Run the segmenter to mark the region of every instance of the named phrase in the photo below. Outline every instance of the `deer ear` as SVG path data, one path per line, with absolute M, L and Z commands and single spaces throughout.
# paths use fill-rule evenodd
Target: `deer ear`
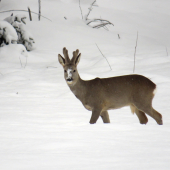
M 77 66 L 80 60 L 81 54 L 81 53 L 76 57 L 75 64 Z
M 59 63 L 63 66 L 65 65 L 65 60 L 59 53 L 58 55 L 58 59 Z

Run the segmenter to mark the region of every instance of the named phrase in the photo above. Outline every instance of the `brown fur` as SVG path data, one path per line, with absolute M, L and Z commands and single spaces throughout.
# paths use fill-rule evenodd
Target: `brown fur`
M 81 55 L 77 49 L 73 54 L 73 58 L 70 60 L 68 56 L 68 51 L 64 47 L 63 52 L 65 59 L 59 54 L 58 57 L 60 63 L 63 67 L 65 71 L 64 75 L 67 83 L 71 90 L 77 98 L 81 101 L 85 108 L 92 111 L 92 115 L 89 123 L 96 123 L 100 115 L 102 118 L 104 123 L 110 123 L 109 116 L 107 110 L 120 108 L 126 106 L 130 106 L 132 113 L 136 114 L 141 124 L 147 124 L 148 120 L 145 113 L 155 119 L 158 124 L 163 124 L 162 119 L 162 115 L 152 108 L 152 100 L 154 96 L 153 92 L 156 88 L 156 85 L 152 81 L 145 77 L 140 75 L 129 75 L 107 78 L 102 78 L 104 79 L 97 78 L 87 81 L 82 80 L 79 75 L 77 70 L 77 66 L 79 62 Z

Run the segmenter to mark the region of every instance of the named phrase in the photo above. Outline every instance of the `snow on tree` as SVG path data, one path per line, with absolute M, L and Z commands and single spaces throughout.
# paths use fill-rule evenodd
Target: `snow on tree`
M 29 52 L 30 51 L 34 49 L 35 48 L 35 44 L 34 39 L 32 35 L 26 28 L 23 24 L 19 24 L 18 27 L 19 25 L 19 32 L 21 37 L 21 41 L 23 41 L 23 43 L 22 43 L 26 48 Z
M 24 15 L 18 14 L 20 15 L 15 15 L 15 21 L 20 22 L 26 24 L 26 20 L 25 22 L 26 16 Z
M 13 13 L 11 16 L 4 19 L 4 20 L 8 22 L 9 22 L 12 26 L 14 22 L 20 22 L 21 24 L 21 22 L 25 24 L 27 23 L 25 21 L 26 17 L 27 16 L 19 14 L 14 16 L 13 17 Z
M 13 15 L 11 15 L 11 16 L 4 19 L 4 21 L 6 21 L 12 25 L 15 21 L 15 19 Z
M 32 50 L 35 49 L 35 43 L 34 39 L 32 35 L 26 28 L 24 24 L 26 24 L 25 20 L 26 18 L 26 16 L 24 15 L 17 15 L 13 16 L 13 13 L 11 16 L 4 19 L 4 22 L 7 22 L 13 26 L 13 28 L 17 31 L 15 31 L 17 34 L 17 43 L 19 44 L 23 44 L 29 52 L 30 51 Z M 2 32 L 2 36 L 3 35 L 7 35 L 6 31 L 5 33 L 5 28 L 3 31 L 1 31 L 0 32 Z M 0 42 L 1 43 L 2 39 Z M 5 43 L 7 44 L 6 41 Z
M 18 38 L 17 33 L 13 26 L 6 21 L 0 21 L 0 44 L 1 46 L 4 42 L 6 44 L 17 43 Z

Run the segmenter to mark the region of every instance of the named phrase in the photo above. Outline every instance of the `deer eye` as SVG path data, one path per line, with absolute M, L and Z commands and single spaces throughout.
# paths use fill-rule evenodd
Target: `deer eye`
M 76 72 L 76 70 L 72 71 L 75 72 Z
M 64 70 L 65 73 L 68 71 Z

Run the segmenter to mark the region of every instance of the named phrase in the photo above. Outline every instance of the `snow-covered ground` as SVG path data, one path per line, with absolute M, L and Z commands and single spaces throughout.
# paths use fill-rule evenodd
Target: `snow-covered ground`
M 26 27 L 34 36 L 36 44 L 36 50 L 29 52 L 23 52 L 23 46 L 14 44 L 0 48 L 0 170 L 96 170 L 169 170 L 170 166 L 170 54 L 170 12 L 169 8 L 170 4 L 170 0 L 104 0 L 97 0 L 98 7 L 94 7 L 89 16 L 90 19 L 95 18 L 107 19 L 115 25 L 108 27 L 109 31 L 102 29 L 93 29 L 85 24 L 81 17 L 79 5 L 79 0 L 42 0 L 42 15 L 52 20 L 52 22 L 43 18 L 38 22 L 38 16 L 32 14 L 33 22 L 29 22 L 28 15 Z M 135 74 L 141 74 L 149 78 L 156 83 L 158 88 L 157 93 L 153 101 L 153 107 L 163 115 L 163 126 L 159 126 L 152 118 L 148 117 L 149 121 L 147 125 L 140 125 L 136 115 L 131 114 L 130 110 L 127 106 L 121 109 L 109 111 L 111 122 L 110 124 L 103 124 L 101 118 L 93 125 L 88 124 L 92 113 L 85 109 L 79 100 L 77 100 L 68 87 L 64 79 L 63 69 L 58 62 L 58 53 L 62 54 L 63 47 L 67 47 L 71 57 L 73 50 L 79 49 L 82 54 L 81 60 L 78 68 L 80 76 L 84 79 L 90 79 L 96 77 L 108 77 L 133 73 L 133 64 L 137 33 L 138 31 L 138 41 L 136 55 L 136 65 Z M 0 11 L 15 9 L 25 9 L 29 6 L 33 12 L 38 12 L 38 0 L 2 0 L 0 3 Z M 83 15 L 87 14 L 89 5 L 93 0 L 80 0 Z M 108 60 L 112 68 L 112 71 L 103 57 L 97 48 L 96 43 Z M 1 21 L 12 13 L 0 13 Z M 29 14 L 22 12 L 12 12 L 15 14 Z

